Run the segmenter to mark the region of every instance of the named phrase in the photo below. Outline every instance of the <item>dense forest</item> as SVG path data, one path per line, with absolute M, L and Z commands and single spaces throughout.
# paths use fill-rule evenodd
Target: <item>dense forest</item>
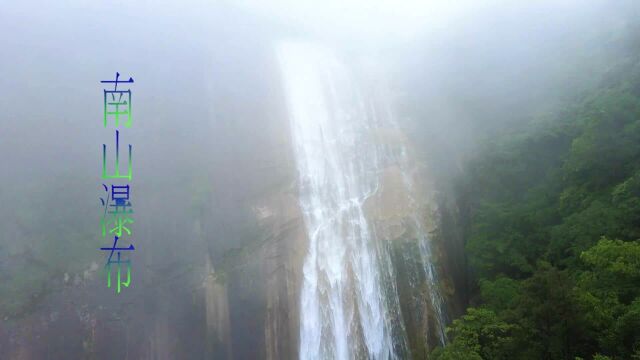
M 640 50 L 636 35 L 605 44 L 622 50 L 616 61 L 612 61 L 594 86 L 576 91 L 579 95 L 561 101 L 553 110 L 534 117 L 524 125 L 508 127 L 497 136 L 492 136 L 464 166 L 464 175 L 457 185 L 457 192 L 468 221 L 465 235 L 468 260 L 473 272 L 474 293 L 465 314 L 448 327 L 450 343 L 431 352 L 434 359 L 640 359 Z

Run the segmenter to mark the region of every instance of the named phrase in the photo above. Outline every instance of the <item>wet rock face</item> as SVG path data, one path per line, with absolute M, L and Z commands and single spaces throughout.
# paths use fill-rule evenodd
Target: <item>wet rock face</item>
M 203 284 L 206 321 L 206 338 L 210 340 L 207 344 L 207 354 L 216 358 L 223 359 L 233 359 L 233 353 L 230 338 L 230 320 L 227 288 L 225 283 L 219 279 L 213 268 L 210 259 L 207 257 L 204 280 Z
M 286 186 L 281 192 L 265 196 L 254 207 L 257 219 L 264 233 L 265 243 L 260 252 L 260 259 L 266 286 L 265 300 L 266 304 L 265 315 L 265 358 L 274 360 L 296 358 L 299 333 L 299 293 L 302 270 L 302 263 L 306 249 L 306 236 L 301 212 L 296 198 Z
M 380 177 L 380 182 L 378 191 L 366 201 L 365 208 L 368 216 L 380 240 L 394 241 L 411 236 L 411 228 L 407 226 L 407 219 L 411 216 L 418 210 L 415 205 L 411 201 L 411 196 L 403 183 L 401 169 L 397 166 L 393 165 L 384 169 Z
M 418 164 L 408 151 L 404 156 L 404 163 L 395 162 L 392 155 L 389 165 L 384 168 L 379 176 L 379 186 L 377 192 L 367 200 L 366 206 L 367 216 L 377 236 L 378 241 L 389 244 L 397 290 L 410 349 L 413 358 L 425 358 L 432 349 L 441 343 L 437 330 L 441 325 L 430 297 L 433 293 L 422 269 L 424 259 L 420 258 L 419 242 L 420 232 L 424 232 L 431 247 L 434 266 L 439 275 L 437 287 L 445 303 L 447 313 L 453 315 L 458 314 L 462 293 L 458 293 L 454 285 L 454 271 L 458 265 L 447 253 L 455 247 L 456 233 L 446 226 L 456 225 L 443 221 L 443 214 L 451 220 L 451 211 L 444 200 L 445 195 L 436 191 L 437 187 L 425 164 Z M 377 140 L 392 147 L 390 152 L 399 147 L 410 149 L 408 139 L 398 130 L 390 132 L 387 130 L 378 132 Z M 409 181 L 413 186 L 407 187 Z

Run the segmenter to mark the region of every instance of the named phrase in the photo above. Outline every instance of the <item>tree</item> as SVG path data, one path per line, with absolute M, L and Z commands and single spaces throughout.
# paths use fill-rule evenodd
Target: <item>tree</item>
M 482 359 L 510 359 L 510 347 L 512 343 L 511 333 L 514 329 L 514 326 L 505 322 L 500 320 L 493 311 L 485 308 L 467 308 L 467 314 L 460 319 L 455 320 L 447 331 L 448 335 L 453 338 L 453 342 L 443 349 L 439 349 L 433 353 L 434 358 L 440 360 L 467 359 L 471 360 Z

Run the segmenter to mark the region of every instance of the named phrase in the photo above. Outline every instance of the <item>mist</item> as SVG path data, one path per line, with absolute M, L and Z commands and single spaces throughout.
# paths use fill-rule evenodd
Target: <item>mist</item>
M 570 148 L 583 129 L 571 127 L 600 116 L 579 107 L 620 86 L 637 98 L 640 5 L 632 1 L 332 1 L 235 1 L 41 2 L 28 0 L 6 2 L 0 12 L 2 47 L 0 83 L 0 152 L 4 154 L 0 174 L 0 271 L 0 359 L 418 359 L 457 359 L 440 355 L 455 346 L 458 332 L 445 330 L 472 310 L 492 303 L 483 284 L 501 278 L 532 279 L 541 260 L 562 271 L 572 271 L 575 262 L 553 254 L 574 254 L 577 259 L 603 236 L 635 243 L 636 225 L 595 224 L 593 232 L 568 245 L 551 245 L 522 260 L 518 271 L 489 259 L 479 241 L 516 226 L 501 218 L 495 233 L 480 233 L 494 225 L 481 208 L 495 199 L 481 196 L 501 191 L 492 176 L 505 180 L 504 197 L 516 183 L 520 194 L 545 182 L 546 177 L 572 167 Z M 106 285 L 105 254 L 98 248 L 111 245 L 100 233 L 103 189 L 101 145 L 113 146 L 115 126 L 103 126 L 103 80 L 114 80 L 117 71 L 123 79 L 131 78 L 133 126 L 120 129 L 120 146 L 132 145 L 131 193 L 135 219 L 132 225 L 131 284 L 118 294 Z M 621 174 L 608 185 L 566 185 L 571 177 L 559 175 L 551 188 L 566 186 L 560 200 L 580 191 L 582 204 L 635 174 L 635 141 L 611 135 L 606 149 L 588 154 L 609 154 L 624 146 L 630 153 L 616 169 L 597 168 L 600 173 Z M 590 338 L 564 353 L 547 355 L 549 359 L 595 358 L 596 353 L 623 359 L 627 352 Z M 556 146 L 537 146 L 536 133 L 566 127 Z M 576 162 L 576 178 L 593 176 Z M 534 139 L 527 146 L 505 145 L 527 137 Z M 530 173 L 528 162 L 514 156 L 538 158 Z M 537 233 L 543 226 L 533 221 L 526 233 Z M 603 212 L 635 214 L 636 207 Z M 516 358 L 540 358 L 542 353 L 528 353 Z M 581 208 L 577 199 L 561 210 Z M 619 123 L 601 129 L 633 128 Z M 529 209 L 526 215 L 541 216 L 542 210 Z M 635 106 L 620 104 L 635 117 Z M 504 358 L 484 352 L 481 359 Z M 499 167 L 513 164 L 504 177 Z M 569 124 L 573 114 L 588 114 Z M 543 229 L 549 239 L 558 231 Z M 513 256 L 507 249 L 497 256 Z

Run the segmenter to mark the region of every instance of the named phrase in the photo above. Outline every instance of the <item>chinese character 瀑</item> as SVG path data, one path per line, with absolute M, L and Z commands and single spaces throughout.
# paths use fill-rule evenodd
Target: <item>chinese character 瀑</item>
M 131 236 L 131 231 L 127 224 L 131 224 L 135 222 L 131 217 L 127 215 L 132 213 L 130 198 L 130 185 L 111 185 L 111 192 L 107 186 L 108 185 L 103 184 L 104 191 L 107 193 L 106 199 L 101 197 L 100 199 L 104 208 L 104 213 L 101 221 L 102 235 L 104 238 L 107 234 L 107 229 L 109 228 L 108 233 L 121 237 L 125 233 Z

